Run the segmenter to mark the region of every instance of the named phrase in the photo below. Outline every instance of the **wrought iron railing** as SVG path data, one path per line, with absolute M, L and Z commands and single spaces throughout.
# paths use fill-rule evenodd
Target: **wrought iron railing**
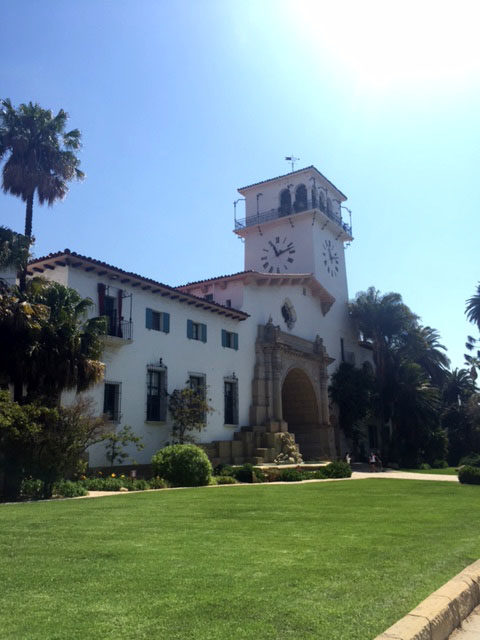
M 332 221 L 334 222 L 347 233 L 351 236 L 352 230 L 351 225 L 343 222 L 340 213 L 332 211 L 329 207 L 325 206 L 322 201 L 310 200 L 299 204 L 295 203 L 289 207 L 282 207 L 274 208 L 270 210 L 251 215 L 241 219 L 235 219 L 235 228 L 236 230 L 260 224 L 284 217 L 292 217 L 299 213 L 310 210 L 319 210 Z
M 107 315 L 107 335 L 116 337 L 121 338 L 125 340 L 132 340 L 133 332 L 133 324 L 131 320 L 127 321 L 118 321 L 116 315 Z

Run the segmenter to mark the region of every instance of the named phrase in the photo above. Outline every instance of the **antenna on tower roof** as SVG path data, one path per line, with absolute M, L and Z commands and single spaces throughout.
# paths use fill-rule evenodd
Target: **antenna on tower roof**
M 285 160 L 291 162 L 292 168 L 292 173 L 295 169 L 294 168 L 295 162 L 299 161 L 301 159 L 292 155 L 290 156 L 285 157 Z

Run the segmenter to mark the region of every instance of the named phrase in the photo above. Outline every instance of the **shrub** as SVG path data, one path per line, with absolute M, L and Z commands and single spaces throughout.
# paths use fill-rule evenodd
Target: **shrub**
M 328 477 L 325 473 L 324 470 L 320 469 L 320 470 L 306 472 L 307 479 L 325 479 Z
M 31 499 L 39 499 L 42 497 L 44 488 L 43 483 L 41 480 L 30 477 L 23 479 L 21 485 L 20 493 L 22 498 Z
M 61 480 L 54 485 L 54 494 L 66 498 L 70 498 L 87 495 L 87 491 L 82 483 L 69 481 L 70 480 Z
M 123 485 L 130 491 L 141 491 L 150 489 L 150 485 L 147 481 L 143 479 L 128 478 L 123 481 Z
M 471 466 L 464 466 L 459 469 L 458 477 L 461 484 L 480 484 L 480 468 Z
M 180 444 L 168 446 L 158 451 L 152 458 L 152 465 L 155 473 L 175 486 L 201 486 L 208 485 L 212 474 L 212 466 L 204 450 L 192 444 Z
M 443 460 L 434 460 L 432 464 L 432 467 L 435 469 L 443 469 L 448 467 L 448 465 L 447 461 Z
M 233 476 L 229 475 L 221 475 L 213 478 L 212 479 L 216 481 L 214 482 L 218 485 L 237 484 L 237 481 Z
M 169 486 L 166 480 L 158 476 L 151 478 L 148 482 L 148 483 L 151 489 L 163 489 L 168 487 Z
M 121 487 L 125 487 L 126 485 L 124 479 L 107 477 L 96 477 L 92 478 L 88 478 L 82 481 L 83 486 L 88 490 L 93 491 L 119 491 Z
M 231 466 L 227 464 L 220 464 L 215 467 L 214 471 L 214 475 L 217 476 L 234 476 L 235 472 L 234 468 Z
M 347 478 L 351 477 L 352 472 L 351 468 L 349 464 L 343 461 L 334 461 L 322 469 L 322 472 L 326 478 Z
M 464 465 L 474 467 L 480 467 L 480 454 L 475 453 L 471 453 L 466 456 L 462 457 L 459 462 L 459 466 Z
M 430 470 L 431 468 L 431 466 L 427 463 L 421 463 L 418 468 L 421 470 Z
M 289 482 L 295 482 L 304 480 L 306 478 L 305 473 L 297 469 L 285 469 L 280 472 L 278 477 L 278 481 Z
M 234 470 L 234 476 L 239 482 L 248 483 L 255 483 L 260 482 L 260 483 L 265 481 L 265 475 L 262 470 L 254 466 L 250 463 L 246 463 L 238 468 Z

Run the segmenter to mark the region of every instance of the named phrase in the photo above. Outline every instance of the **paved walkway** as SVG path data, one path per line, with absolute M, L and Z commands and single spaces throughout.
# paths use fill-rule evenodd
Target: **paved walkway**
M 456 630 L 449 638 L 452 640 L 480 640 L 480 605 L 463 621 L 461 628 Z
M 418 480 L 441 481 L 454 482 L 458 482 L 458 476 L 454 475 L 428 474 L 398 471 L 391 469 L 387 469 L 381 472 L 357 471 L 352 471 L 352 479 L 375 478 L 403 479 Z

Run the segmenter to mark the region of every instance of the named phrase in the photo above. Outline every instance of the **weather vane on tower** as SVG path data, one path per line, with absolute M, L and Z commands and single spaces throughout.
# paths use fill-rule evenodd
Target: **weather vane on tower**
M 294 170 L 295 162 L 299 161 L 301 159 L 292 155 L 290 156 L 285 157 L 285 160 L 291 162 L 292 168 L 292 173 Z

